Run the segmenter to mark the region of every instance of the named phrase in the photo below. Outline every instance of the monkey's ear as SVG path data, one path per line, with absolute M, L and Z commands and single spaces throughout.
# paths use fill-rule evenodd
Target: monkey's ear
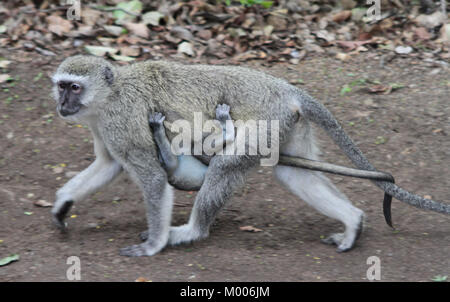
M 105 67 L 104 72 L 104 76 L 106 81 L 109 85 L 113 85 L 112 84 L 114 80 L 114 75 L 110 67 Z

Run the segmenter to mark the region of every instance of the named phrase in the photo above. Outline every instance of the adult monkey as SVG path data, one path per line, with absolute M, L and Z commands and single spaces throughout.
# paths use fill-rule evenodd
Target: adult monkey
M 182 119 L 192 122 L 194 112 L 201 112 L 207 119 L 211 119 L 218 103 L 230 104 L 235 120 L 278 120 L 282 154 L 317 159 L 317 150 L 308 121 L 313 121 L 324 129 L 358 168 L 372 171 L 376 170 L 345 133 L 328 110 L 303 91 L 281 80 L 258 71 L 237 67 L 194 65 L 190 66 L 161 61 L 137 63 L 129 66 L 116 67 L 102 58 L 83 56 L 73 56 L 61 63 L 53 77 L 55 97 L 58 102 L 57 108 L 61 116 L 68 120 L 85 123 L 90 127 L 94 138 L 94 147 L 97 158 L 90 166 L 72 179 L 57 192 L 57 199 L 52 210 L 54 220 L 59 226 L 64 227 L 64 218 L 73 203 L 82 199 L 108 183 L 124 169 L 130 174 L 142 190 L 147 207 L 148 237 L 144 243 L 121 249 L 120 254 L 128 256 L 152 255 L 158 252 L 167 244 L 177 244 L 207 237 L 210 225 L 235 188 L 244 183 L 246 172 L 257 164 L 261 156 L 215 156 L 211 159 L 203 184 L 198 193 L 188 224 L 177 227 L 170 227 L 173 196 L 171 187 L 167 184 L 167 176 L 158 160 L 157 149 L 147 123 L 148 112 L 163 112 L 169 121 Z M 362 229 L 363 212 L 352 205 L 323 174 L 287 166 L 275 166 L 275 174 L 279 181 L 295 194 L 324 214 L 345 224 L 345 232 L 331 235 L 324 241 L 337 245 L 340 252 L 349 250 L 353 247 Z M 390 182 L 375 181 L 376 185 L 392 196 L 414 206 L 443 213 L 450 214 L 450 206 L 409 193 Z M 298 121 L 299 113 L 303 118 Z

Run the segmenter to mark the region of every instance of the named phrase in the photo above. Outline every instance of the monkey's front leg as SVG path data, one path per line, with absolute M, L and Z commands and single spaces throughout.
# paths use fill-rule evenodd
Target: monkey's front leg
M 173 198 L 173 190 L 167 181 L 167 175 L 156 158 L 156 154 L 152 154 L 148 149 L 142 148 L 135 148 L 127 152 L 127 160 L 126 169 L 131 175 L 143 192 L 144 201 L 146 205 L 146 213 L 148 225 L 146 241 L 140 244 L 127 247 L 120 250 L 120 254 L 124 256 L 150 256 L 155 254 L 165 247 L 167 243 L 172 212 Z
M 63 230 L 66 228 L 66 224 L 64 220 L 74 202 L 81 201 L 91 194 L 95 193 L 101 188 L 111 182 L 122 170 L 122 166 L 111 158 L 98 157 L 91 165 L 74 177 L 56 192 L 56 201 L 51 212 L 53 217 L 53 221 L 57 227 Z

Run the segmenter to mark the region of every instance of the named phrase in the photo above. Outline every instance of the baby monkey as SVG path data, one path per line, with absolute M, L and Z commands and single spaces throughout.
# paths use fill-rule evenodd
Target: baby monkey
M 154 136 L 158 149 L 158 156 L 162 166 L 167 173 L 169 183 L 177 189 L 190 191 L 199 190 L 203 182 L 208 166 L 204 164 L 192 155 L 175 155 L 171 148 L 170 142 L 166 134 L 164 124 L 165 117 L 161 112 L 149 113 L 149 124 Z M 210 148 L 211 152 L 216 153 L 223 150 L 224 145 L 232 143 L 235 138 L 235 132 L 230 113 L 230 106 L 226 104 L 221 104 L 216 107 L 216 119 L 220 122 L 221 133 L 213 133 L 210 137 L 211 141 L 214 141 L 214 147 Z M 231 127 L 227 128 L 227 121 L 229 121 Z

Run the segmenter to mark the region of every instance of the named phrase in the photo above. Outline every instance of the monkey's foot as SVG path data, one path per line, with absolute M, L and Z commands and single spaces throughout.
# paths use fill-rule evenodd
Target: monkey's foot
M 363 229 L 362 220 L 361 221 L 356 230 L 354 231 L 347 231 L 344 233 L 335 233 L 326 238 L 321 240 L 323 243 L 333 245 L 338 245 L 337 252 L 341 253 L 342 252 L 346 252 L 350 250 L 354 247 L 356 242 L 360 235 Z
M 351 250 L 354 247 L 356 240 L 346 240 L 345 235 L 344 233 L 335 233 L 326 238 L 321 240 L 323 243 L 333 245 L 333 244 L 338 246 L 337 250 L 335 250 L 339 253 L 344 252 Z
M 184 225 L 170 228 L 168 244 L 173 245 L 183 244 L 202 239 L 208 237 L 208 233 L 203 233 L 195 229 L 192 225 L 188 224 Z
M 149 243 L 145 242 L 140 244 L 130 246 L 120 249 L 119 254 L 123 256 L 134 257 L 146 256 L 150 256 L 154 255 L 160 251 L 163 247 L 152 247 Z
M 62 231 L 66 231 L 67 229 L 67 223 L 64 221 L 74 202 L 71 200 L 63 202 L 63 205 L 58 208 L 54 207 L 52 210 L 52 217 L 53 223 L 56 227 Z

